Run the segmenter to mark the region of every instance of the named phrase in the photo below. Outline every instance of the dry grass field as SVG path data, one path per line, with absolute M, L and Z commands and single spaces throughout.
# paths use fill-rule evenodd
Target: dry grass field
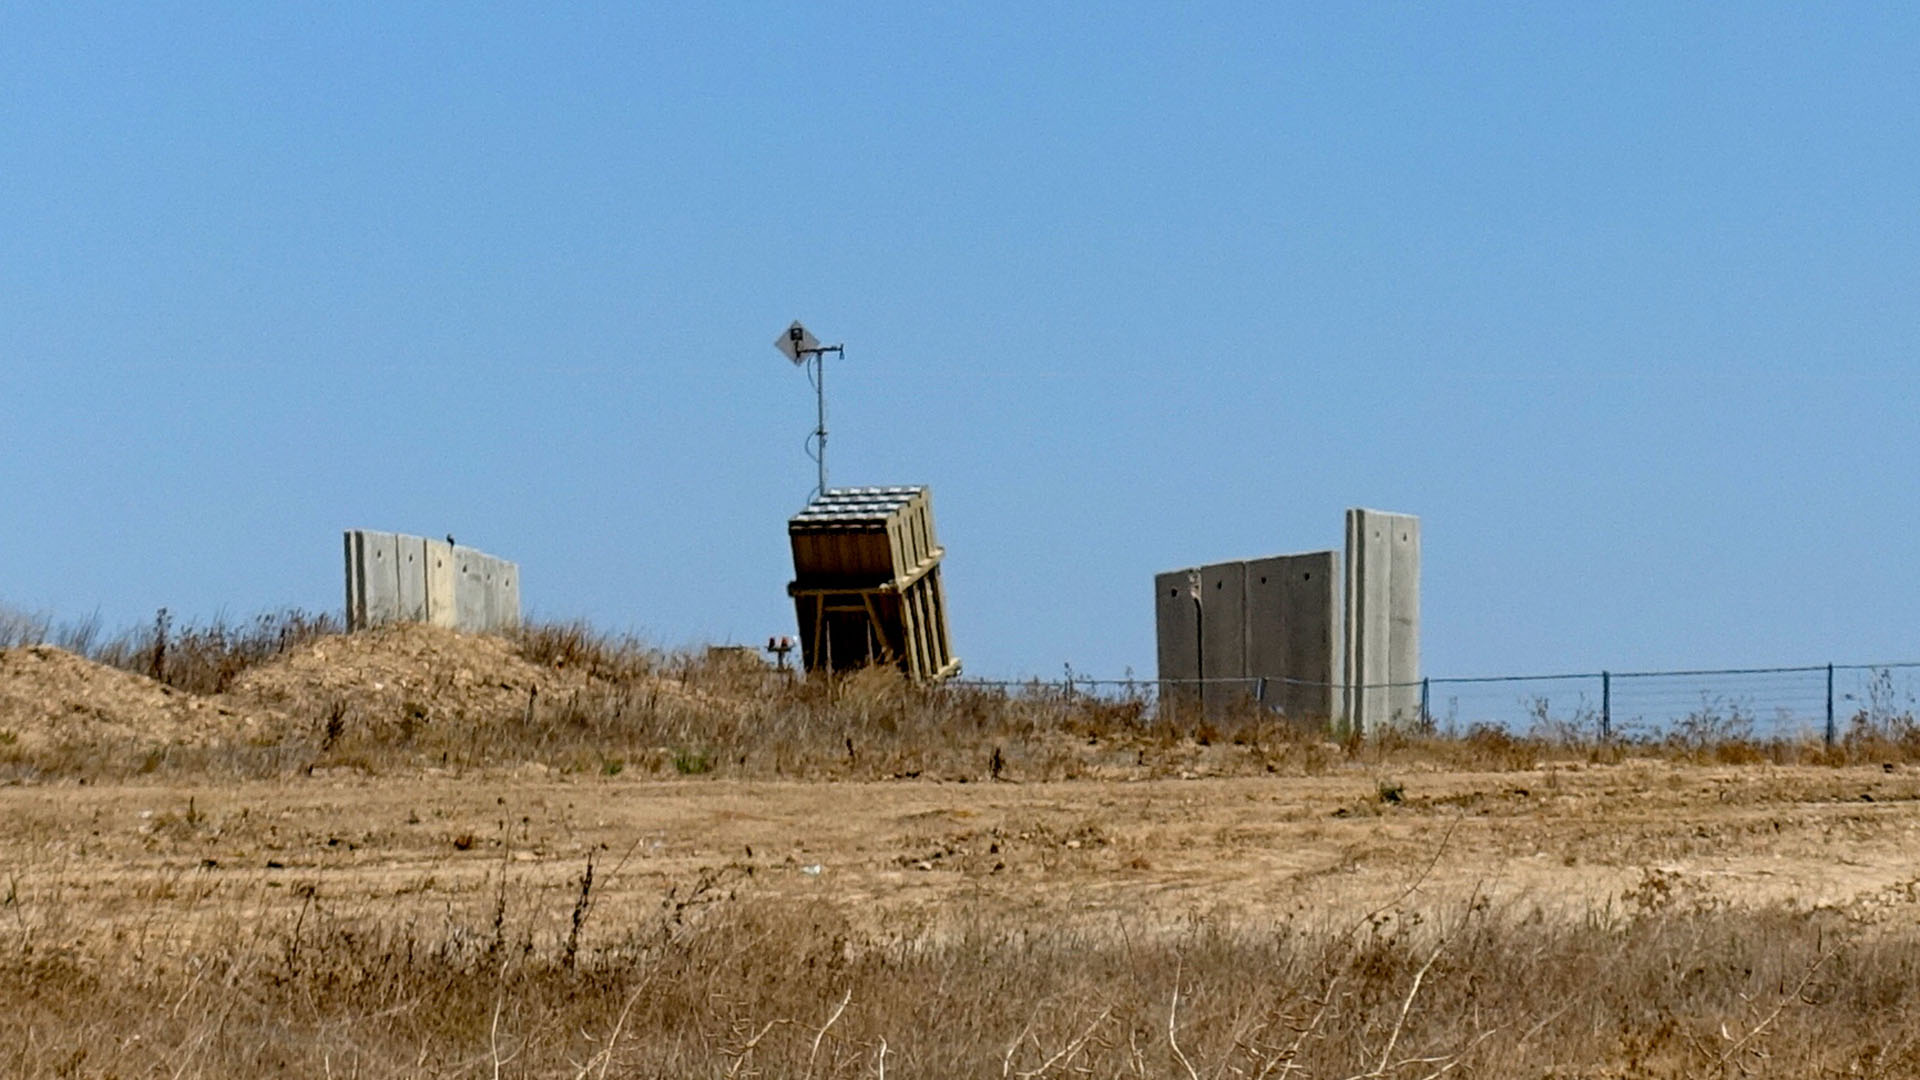
M 562 626 L 501 640 L 412 627 L 341 637 L 320 619 L 170 633 L 160 651 L 138 639 L 0 649 L 0 1076 L 17 1077 L 920 1077 L 1908 1077 L 1920 1075 L 1920 763 L 1910 722 L 1857 724 L 1842 747 L 1665 742 L 1624 745 L 1496 733 L 1339 746 L 1281 726 L 1155 724 L 1135 705 L 1052 695 L 918 690 L 877 675 L 810 687 L 737 658 L 669 656 Z

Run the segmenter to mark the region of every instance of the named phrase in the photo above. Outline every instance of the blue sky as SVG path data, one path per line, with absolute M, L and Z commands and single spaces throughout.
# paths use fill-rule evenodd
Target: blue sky
M 1337 545 L 1347 505 L 1416 512 L 1425 520 L 1424 665 L 1431 674 L 1916 658 L 1920 297 L 1920 20 L 1909 5 L 982 5 L 941 15 L 886 5 L 149 5 L 69 3 L 0 9 L 0 604 L 115 624 L 341 604 L 340 530 L 356 526 L 445 535 L 521 562 L 530 612 L 636 630 L 667 646 L 792 632 L 784 522 L 811 488 L 811 391 L 769 342 L 794 317 L 848 349 L 828 370 L 835 483 L 933 485 L 958 652 L 978 675 L 1152 672 L 1151 574 L 1194 563 Z

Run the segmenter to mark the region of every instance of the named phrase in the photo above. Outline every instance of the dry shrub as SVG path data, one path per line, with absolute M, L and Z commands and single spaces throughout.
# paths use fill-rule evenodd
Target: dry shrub
M 97 644 L 102 623 L 97 613 L 76 622 L 57 624 L 50 615 L 22 611 L 0 603 L 0 649 L 40 645 L 52 645 L 65 651 L 83 655 L 89 654 Z
M 662 662 L 662 654 L 629 635 L 609 635 L 596 630 L 584 621 L 527 624 L 508 635 L 521 656 L 533 663 L 557 670 L 583 671 L 589 678 L 618 681 L 642 678 L 652 673 Z
M 671 653 L 576 622 L 532 625 L 502 639 L 384 630 L 337 639 L 334 619 L 294 611 L 177 630 L 165 619 L 92 648 L 93 657 L 247 716 L 245 737 L 125 738 L 80 726 L 30 745 L 8 742 L 9 717 L 0 714 L 0 778 L 104 777 L 146 774 L 270 776 L 330 767 L 379 771 L 537 763 L 562 771 L 754 777 L 933 778 L 970 781 L 1264 774 L 1311 775 L 1347 767 L 1396 768 L 1422 763 L 1448 768 L 1524 771 L 1566 762 L 1609 763 L 1631 756 L 1714 764 L 1920 762 L 1920 725 L 1887 707 L 1862 712 L 1832 748 L 1813 738 L 1756 738 L 1751 720 L 1734 707 L 1711 700 L 1668 732 L 1604 740 L 1590 714 L 1552 715 L 1541 702 L 1530 730 L 1384 731 L 1332 741 L 1325 726 L 1292 723 L 1249 703 L 1210 720 L 1193 710 L 1156 712 L 1145 692 L 1100 696 L 1063 684 L 918 686 L 885 669 L 825 679 L 781 671 L 739 650 Z M 17 638 L 59 636 L 46 621 L 15 617 L 0 630 Z
M 340 621 L 335 615 L 309 613 L 296 609 L 262 614 L 247 622 L 232 625 L 219 617 L 207 624 L 174 628 L 167 609 L 160 609 L 151 628 L 131 630 L 83 653 L 98 662 L 150 677 L 176 689 L 203 696 L 224 693 L 241 674 L 315 640 L 344 631 Z
M 1920 725 L 1910 713 L 1891 714 L 1862 709 L 1849 720 L 1839 749 L 1851 760 L 1859 762 L 1904 762 L 1920 760 Z
M 1462 740 L 1464 751 L 1474 759 L 1475 763 L 1501 770 L 1528 770 L 1534 768 L 1543 757 L 1545 748 L 1540 740 L 1517 736 L 1503 729 L 1486 725 L 1475 725 L 1469 729 Z

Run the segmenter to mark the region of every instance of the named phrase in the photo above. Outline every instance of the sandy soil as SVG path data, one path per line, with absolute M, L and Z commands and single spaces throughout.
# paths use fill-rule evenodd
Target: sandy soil
M 1657 907 L 1778 904 L 1837 909 L 1860 921 L 1920 920 L 1920 770 L 1681 766 L 1635 762 L 1526 772 L 1397 774 L 1401 802 L 1381 800 L 1382 777 L 1364 771 L 1314 778 L 1027 784 L 761 783 L 693 778 L 668 782 L 519 773 L 376 778 L 319 776 L 290 783 L 209 786 L 75 785 L 0 788 L 0 869 L 17 915 L 45 920 L 48 934 L 183 939 L 310 910 L 479 921 L 500 895 L 549 933 L 570 910 L 589 856 L 594 862 L 590 932 L 608 933 L 688 897 L 745 894 L 848 907 L 879 934 L 964 928 L 973 913 L 1024 914 L 1035 924 L 1134 933 L 1176 932 L 1200 914 L 1252 919 L 1318 914 L 1337 922 L 1414 890 L 1413 904 L 1454 905 L 1477 895 L 1525 916 L 1614 918 Z
M 1832 908 L 1867 922 L 1920 918 L 1920 768 L 1706 767 L 1647 761 L 1474 774 L 1408 766 L 1387 774 L 1336 759 L 1327 775 L 1166 780 L 1084 779 L 1058 783 L 780 782 L 553 773 L 538 765 L 494 772 L 340 771 L 275 782 L 76 782 L 0 787 L 0 917 L 38 920 L 48 934 L 197 936 L 311 911 L 480 921 L 504 899 L 541 933 L 570 917 L 589 858 L 593 863 L 591 928 L 606 933 L 694 898 L 741 894 L 846 907 L 880 935 L 965 927 L 975 914 L 1020 914 L 1034 924 L 1137 933 L 1176 932 L 1197 917 L 1347 919 L 1409 893 L 1411 903 L 1444 906 L 1480 897 L 1525 917 L 1616 918 L 1655 908 L 1774 904 Z M 565 695 L 587 684 L 587 673 L 528 664 L 505 642 L 421 626 L 318 640 L 243 675 L 226 695 L 203 699 L 45 647 L 0 651 L 0 737 L 17 742 L 123 736 L 178 743 L 268 735 L 328 701 L 364 714 L 448 722 Z
M 359 726 L 458 725 L 472 717 L 516 714 L 540 704 L 549 710 L 595 685 L 587 671 L 529 663 L 506 639 L 411 623 L 319 638 L 241 672 L 224 694 L 200 696 L 45 645 L 0 649 L 0 747 L 114 741 L 157 747 L 235 742 L 267 742 L 311 733 L 332 712 Z M 636 678 L 631 684 L 655 695 L 699 701 L 703 707 L 738 707 L 665 678 Z
M 168 744 L 200 744 L 222 739 L 244 739 L 276 727 L 276 716 L 252 704 L 189 695 L 146 678 L 100 665 L 48 645 L 0 650 L 0 728 L 8 741 L 31 745 L 61 739 L 80 741 L 144 739 Z

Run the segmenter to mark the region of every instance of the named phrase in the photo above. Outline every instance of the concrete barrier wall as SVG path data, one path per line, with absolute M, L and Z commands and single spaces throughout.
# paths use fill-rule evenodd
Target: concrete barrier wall
M 354 630 L 396 622 L 424 622 L 469 632 L 496 632 L 516 626 L 520 620 L 520 583 L 518 565 L 476 550 L 426 538 L 366 530 L 345 532 L 346 610 L 348 627 Z
M 1200 702 L 1209 716 L 1221 716 L 1235 707 L 1257 702 L 1304 720 L 1333 720 L 1342 696 L 1338 554 L 1329 551 L 1217 564 L 1159 574 L 1155 578 L 1157 650 L 1163 702 Z M 1198 689 L 1183 680 L 1205 679 Z
M 1160 699 L 1164 706 L 1179 708 L 1196 706 L 1199 700 L 1197 689 L 1190 681 L 1200 678 L 1200 622 L 1197 598 L 1199 583 L 1197 570 L 1180 570 L 1156 575 L 1154 582 L 1157 655 Z
M 423 539 L 421 543 L 424 568 L 424 577 L 427 600 L 425 620 L 433 625 L 454 628 L 458 626 L 454 598 L 456 593 L 455 546 L 443 540 Z
M 492 558 L 476 551 L 456 549 L 454 553 L 455 575 L 454 607 L 456 628 L 464 629 L 492 624 Z
M 1415 723 L 1420 719 L 1419 604 L 1419 520 L 1413 516 L 1356 508 L 1346 512 L 1345 666 L 1348 680 L 1347 714 L 1362 733 Z
M 1389 597 L 1389 682 L 1394 684 L 1389 694 L 1391 715 L 1396 723 L 1425 720 L 1420 713 L 1422 703 L 1420 645 L 1420 521 L 1412 515 L 1396 514 L 1389 535 L 1391 578 Z
M 1325 551 L 1216 564 L 1156 576 L 1156 627 L 1162 700 L 1196 699 L 1215 717 L 1249 697 L 1295 718 L 1329 721 L 1336 729 L 1351 728 L 1362 733 L 1421 722 L 1420 613 L 1420 523 L 1416 516 L 1356 508 L 1346 512 L 1345 553 Z M 1205 679 L 1199 691 L 1181 681 Z
M 1237 706 L 1244 706 L 1253 696 L 1253 687 L 1241 681 L 1247 676 L 1246 564 L 1241 561 L 1209 565 L 1200 569 L 1200 631 L 1202 704 L 1209 715 L 1218 716 Z
M 415 538 L 396 535 L 393 539 L 396 551 L 395 566 L 398 577 L 393 621 L 419 622 L 428 620 L 429 606 L 429 593 L 425 551 L 422 542 Z
M 1327 721 L 1337 718 L 1342 699 L 1342 621 L 1338 552 L 1323 551 L 1253 560 L 1246 563 L 1247 676 L 1266 680 L 1263 699 L 1291 717 Z
M 392 619 L 399 611 L 399 575 L 396 566 L 397 545 L 393 534 L 349 531 L 345 536 L 346 576 L 346 619 L 350 629 Z

